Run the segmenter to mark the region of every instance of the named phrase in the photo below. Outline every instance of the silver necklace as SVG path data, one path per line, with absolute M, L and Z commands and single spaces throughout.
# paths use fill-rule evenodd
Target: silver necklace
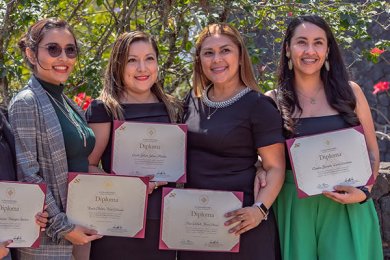
M 213 85 L 210 85 L 203 91 L 202 96 L 202 102 L 210 108 L 215 108 L 220 109 L 218 108 L 223 108 L 227 107 L 231 105 L 237 101 L 246 94 L 252 90 L 248 87 L 246 87 L 242 90 L 232 97 L 224 101 L 215 102 L 210 100 L 208 97 L 208 92 L 212 86 Z M 216 111 L 216 110 L 212 113 L 214 114 Z M 210 117 L 211 117 L 211 115 L 207 116 Z
M 87 143 L 86 139 L 86 135 L 78 122 L 72 117 L 69 109 L 71 109 L 62 95 L 64 94 L 61 94 L 62 99 L 65 105 L 62 104 L 52 96 L 49 92 L 45 90 L 45 91 L 50 98 L 55 102 L 57 106 L 65 116 L 73 125 L 81 135 L 83 138 L 83 144 L 85 148 Z
M 296 90 L 298 94 L 299 94 L 309 100 L 310 100 L 310 104 L 314 105 L 317 104 L 317 100 L 316 99 L 319 93 L 322 88 L 320 87 L 317 91 L 315 95 L 313 97 L 309 97 L 300 92 L 301 91 Z
M 210 106 L 208 106 L 208 112 L 207 119 L 208 121 L 211 117 L 213 115 L 217 112 L 219 108 L 216 108 L 212 113 L 211 110 Z

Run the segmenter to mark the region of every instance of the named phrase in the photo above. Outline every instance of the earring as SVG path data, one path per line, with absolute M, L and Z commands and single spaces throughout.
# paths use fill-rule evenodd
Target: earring
M 328 72 L 330 69 L 330 65 L 328 59 L 326 59 L 324 64 L 325 66 L 325 68 Z
M 290 58 L 290 52 L 286 52 L 286 56 L 289 60 L 288 61 L 288 66 L 289 70 L 292 70 L 293 68 L 293 64 L 291 59 Z
M 293 64 L 291 59 L 289 59 L 288 62 L 288 66 L 289 70 L 293 70 Z

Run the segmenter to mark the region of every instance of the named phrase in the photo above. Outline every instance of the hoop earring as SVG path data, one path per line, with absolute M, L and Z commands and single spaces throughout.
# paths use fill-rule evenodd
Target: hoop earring
M 325 68 L 329 73 L 330 69 L 330 65 L 328 60 L 327 58 L 324 64 L 325 66 Z

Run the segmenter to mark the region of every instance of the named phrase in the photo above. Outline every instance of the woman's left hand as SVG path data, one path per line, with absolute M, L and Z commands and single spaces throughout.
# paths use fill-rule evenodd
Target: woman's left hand
M 362 191 L 356 187 L 339 185 L 334 187 L 335 191 L 325 191 L 324 190 L 323 195 L 335 201 L 336 202 L 343 204 L 347 204 L 358 203 L 366 199 L 366 194 Z
M 150 194 L 155 190 L 159 188 L 161 186 L 167 185 L 168 183 L 169 182 L 158 181 L 156 182 L 149 182 L 148 190 L 148 194 Z
M 228 231 L 230 232 L 228 233 L 234 233 L 235 235 L 239 235 L 254 228 L 258 226 L 264 218 L 263 214 L 260 211 L 260 210 L 255 207 L 246 207 L 226 213 L 225 217 L 229 218 L 230 217 L 232 218 L 230 219 L 224 223 L 226 227 L 227 226 L 232 225 L 230 224 L 239 223 Z

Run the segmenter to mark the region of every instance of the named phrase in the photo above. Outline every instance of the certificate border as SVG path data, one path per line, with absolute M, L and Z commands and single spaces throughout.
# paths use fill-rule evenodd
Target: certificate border
M 9 183 L 22 184 L 33 185 L 37 185 L 41 190 L 44 195 L 43 203 L 41 213 L 42 211 L 43 213 L 46 202 L 47 185 L 44 183 L 37 183 L 27 182 L 9 181 L 0 181 L 2 183 Z M 41 228 L 38 224 L 39 228 L 39 230 L 37 239 L 28 247 L 13 247 L 12 244 L 8 247 L 10 248 L 37 248 L 40 246 L 41 236 Z
M 131 121 L 113 120 L 112 140 L 111 155 L 111 173 L 118 175 L 122 175 L 121 174 L 115 173 L 112 168 L 113 167 L 112 165 L 114 153 L 113 150 L 114 150 L 115 136 L 115 132 L 119 127 L 125 123 L 147 124 L 166 125 L 175 125 L 185 133 L 185 137 L 184 164 L 184 171 L 182 175 L 174 182 L 172 183 L 186 183 L 187 181 L 186 165 L 187 163 L 187 134 L 188 128 L 186 124 L 163 123 L 159 122 L 147 122 Z
M 230 192 L 233 194 L 243 203 L 244 195 L 244 193 L 239 191 L 214 190 L 204 189 L 185 189 L 169 187 L 163 187 L 162 190 L 162 201 L 161 205 L 160 226 L 159 245 L 159 249 L 164 250 L 173 250 L 186 251 L 207 252 L 214 252 L 237 253 L 239 252 L 241 237 L 240 235 L 239 241 L 228 251 L 216 250 L 209 251 L 211 250 L 196 250 L 169 248 L 166 244 L 162 239 L 162 228 L 164 204 L 164 199 L 168 194 L 174 190 L 185 190 L 206 191 L 215 191 Z
M 146 224 L 147 211 L 148 201 L 148 195 L 149 197 L 148 190 L 149 178 L 147 177 L 132 176 L 122 175 L 111 174 L 95 173 L 74 172 L 68 172 L 68 187 L 70 183 L 70 182 L 74 180 L 78 175 L 87 175 L 106 176 L 110 176 L 110 177 L 114 176 L 130 178 L 137 178 L 141 180 L 145 185 L 146 186 L 145 195 L 144 216 L 142 229 L 139 231 L 133 236 L 122 236 L 120 237 L 129 238 L 145 238 Z
M 354 130 L 363 135 L 364 135 L 364 130 L 362 125 L 352 127 L 329 131 L 317 134 L 315 134 L 288 139 L 286 141 L 287 148 L 291 166 L 292 168 L 294 179 L 295 184 L 297 192 L 298 198 L 306 198 L 306 197 L 319 195 L 321 194 L 312 195 L 306 194 L 303 190 L 299 188 L 295 172 L 294 164 L 292 158 L 291 152 L 291 148 L 296 141 L 300 139 L 312 136 L 320 135 L 330 133 L 337 132 L 345 130 Z M 367 181 L 365 185 L 370 185 L 374 184 L 375 180 L 375 178 L 373 172 L 371 172 L 371 175 Z M 367 144 L 365 140 L 366 146 L 367 149 Z

